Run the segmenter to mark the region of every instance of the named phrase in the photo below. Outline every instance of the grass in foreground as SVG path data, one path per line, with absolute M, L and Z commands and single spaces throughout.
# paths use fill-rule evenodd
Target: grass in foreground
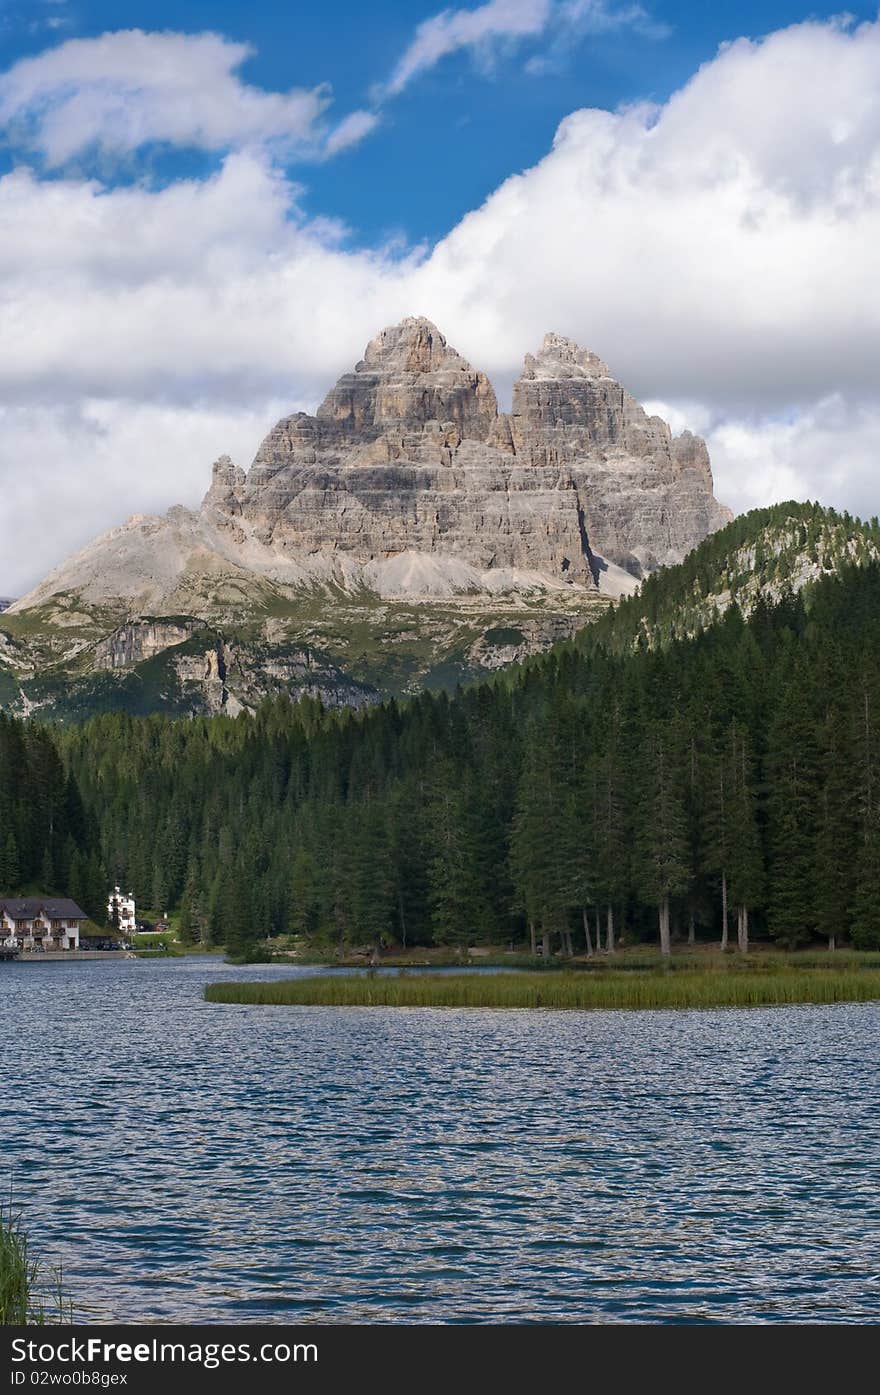
M 579 973 L 540 973 L 435 975 L 359 976 L 330 975 L 268 982 L 217 983 L 206 986 L 205 997 L 209 1002 L 268 1005 L 599 1009 L 701 1008 L 809 1003 L 816 1004 L 880 999 L 880 968 L 838 970 L 812 969 L 674 971 Z
M 5 1211 L 0 1208 L 0 1325 L 22 1326 L 32 1324 L 41 1325 L 49 1321 L 42 1293 L 44 1280 L 48 1280 L 55 1292 L 53 1296 L 53 1305 L 57 1310 L 55 1321 L 61 1322 L 70 1321 L 69 1306 L 63 1297 L 60 1272 L 47 1273 L 39 1261 L 31 1256 L 28 1240 L 19 1219 L 10 1208 Z

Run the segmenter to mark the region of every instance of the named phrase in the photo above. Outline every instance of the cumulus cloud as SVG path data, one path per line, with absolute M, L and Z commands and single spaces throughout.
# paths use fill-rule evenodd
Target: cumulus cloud
M 737 512 L 786 498 L 817 499 L 866 518 L 880 514 L 880 402 L 855 402 L 835 392 L 788 419 L 719 420 L 707 433 L 719 492 Z
M 737 407 L 796 402 L 836 389 L 874 394 L 880 325 L 880 299 L 865 292 L 877 279 L 880 238 L 880 22 L 855 28 L 805 23 L 757 43 L 741 40 L 728 46 L 662 107 L 576 111 L 561 124 L 552 151 L 534 168 L 509 179 L 443 240 L 419 275 L 424 302 L 444 303 L 446 321 L 467 326 L 473 350 L 512 372 L 521 347 L 549 326 L 569 333 L 596 348 L 638 392 L 673 400 L 687 394 Z
M 44 181 L 21 169 L 0 180 L 0 221 L 8 233 L 0 243 L 0 400 L 76 400 L 110 395 L 189 402 L 195 398 L 242 405 L 285 389 L 289 394 L 316 393 L 348 343 L 363 343 L 385 316 L 406 314 L 409 271 L 415 260 L 339 249 L 340 229 L 324 220 L 306 222 L 297 215 L 296 191 L 266 162 L 244 153 L 228 157 L 217 175 L 202 181 L 181 181 L 155 193 L 142 188 L 106 189 L 96 182 Z
M 297 150 L 317 143 L 316 121 L 330 100 L 326 88 L 294 89 L 286 93 L 270 93 L 243 82 L 236 72 L 252 53 L 251 47 L 214 34 L 151 33 L 133 29 L 104 34 L 97 38 L 70 40 L 36 56 L 20 60 L 0 78 L 0 120 L 14 139 L 40 153 L 50 167 L 60 166 L 84 149 L 95 147 L 105 151 L 128 153 L 155 141 L 216 151 L 272 141 Z
M 409 314 L 426 313 L 506 393 L 525 353 L 553 328 L 595 349 L 636 395 L 663 403 L 677 425 L 706 431 L 723 498 L 737 508 L 796 494 L 871 514 L 880 440 L 880 299 L 875 295 L 880 243 L 880 24 L 805 23 L 756 42 L 730 43 L 663 106 L 573 112 L 561 126 L 552 149 L 535 167 L 509 179 L 430 251 L 350 250 L 338 226 L 302 217 L 297 191 L 264 154 L 238 150 L 211 179 L 179 182 L 161 190 L 106 188 L 95 181 L 49 180 L 22 168 L 0 180 L 0 491 L 4 531 L 20 537 L 38 516 L 32 547 L 2 561 L 0 593 L 30 583 L 67 549 L 73 487 L 96 527 L 143 506 L 140 473 L 161 457 L 155 503 L 176 501 L 185 481 L 206 480 L 210 459 L 224 446 L 247 465 L 277 404 L 313 406 L 379 327 Z M 102 432 L 81 423 L 84 403 L 104 402 Z M 206 422 L 204 434 L 178 424 Z
M 172 500 L 196 506 L 210 482 L 209 462 L 229 450 L 245 459 L 257 440 L 291 403 L 267 400 L 248 408 L 236 407 L 226 410 L 214 401 L 180 406 L 118 399 L 86 399 L 76 404 L 42 404 L 38 410 L 28 405 L 0 406 L 0 509 L 7 541 L 5 562 L 0 567 L 0 596 L 22 595 L 52 564 L 80 548 L 100 531 L 116 526 L 132 513 L 162 512 Z M 8 546 L 14 529 L 15 546 Z

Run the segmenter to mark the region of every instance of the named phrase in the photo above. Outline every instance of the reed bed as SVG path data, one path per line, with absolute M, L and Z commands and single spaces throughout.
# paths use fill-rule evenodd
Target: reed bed
M 36 1263 L 29 1257 L 27 1240 L 16 1218 L 9 1214 L 0 1214 L 0 1325 L 24 1325 L 28 1322 L 32 1306 L 31 1295 L 36 1279 Z
M 740 1007 L 793 1004 L 817 1004 L 880 999 L 880 970 L 874 966 L 836 970 L 775 968 L 769 971 L 751 967 L 726 970 L 627 971 L 607 970 L 603 974 L 562 972 L 437 975 L 428 974 L 368 975 L 328 975 L 267 982 L 214 983 L 205 988 L 205 999 L 214 1003 L 258 1005 L 578 1009 L 643 1009 Z
M 32 1324 L 43 1324 L 49 1321 L 71 1322 L 70 1305 L 63 1292 L 60 1271 L 49 1271 L 31 1254 L 28 1239 L 19 1219 L 10 1205 L 6 1210 L 0 1205 L 0 1326 L 22 1326 Z M 51 1318 L 47 1316 L 47 1299 L 53 1314 Z

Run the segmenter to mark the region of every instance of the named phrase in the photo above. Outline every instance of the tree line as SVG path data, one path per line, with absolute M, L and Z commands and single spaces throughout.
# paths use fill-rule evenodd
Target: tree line
M 50 729 L 35 722 L 25 723 L 0 713 L 0 896 L 39 890 L 47 894 L 61 894 L 72 897 L 92 918 L 103 919 L 106 896 L 105 876 L 98 823 L 85 809 L 78 783 L 62 757 L 57 740 Z
M 426 694 L 359 713 L 323 710 L 316 701 L 269 700 L 253 715 L 188 720 L 110 714 L 56 733 L 4 719 L 0 772 L 19 810 L 11 851 L 21 880 L 51 874 L 58 890 L 74 892 L 97 857 L 104 879 L 131 886 L 142 906 L 179 912 L 183 937 L 246 954 L 266 935 L 295 934 L 326 948 L 368 943 L 431 944 L 516 943 L 564 954 L 612 950 L 621 943 L 715 941 L 745 949 L 756 935 L 791 948 L 820 938 L 880 948 L 880 569 L 871 563 L 816 584 L 808 599 L 784 592 L 775 604 L 760 599 L 748 620 L 733 604 L 721 621 L 693 638 L 654 646 L 620 643 L 612 618 L 540 659 L 456 694 Z M 40 790 L 47 761 L 56 795 L 48 804 Z M 7 780 L 9 751 L 18 764 L 15 779 Z

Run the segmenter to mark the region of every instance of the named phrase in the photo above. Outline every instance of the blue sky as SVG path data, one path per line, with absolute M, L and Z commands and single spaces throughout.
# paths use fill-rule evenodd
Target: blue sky
M 841 5 L 806 6 L 796 0 L 709 4 L 672 0 L 644 0 L 644 21 L 599 33 L 574 28 L 560 39 L 551 28 L 483 55 L 465 49 L 445 57 L 382 107 L 381 122 L 372 137 L 329 162 L 291 161 L 288 167 L 306 189 L 302 206 L 312 214 L 342 218 L 357 244 L 402 236 L 413 242 L 438 239 L 512 173 L 542 158 L 562 117 L 581 106 L 612 108 L 635 100 L 662 102 L 725 42 L 744 34 L 754 38 L 808 18 L 840 14 Z M 125 28 L 195 32 L 210 30 L 251 45 L 255 51 L 239 70 L 244 81 L 271 91 L 330 84 L 334 112 L 370 107 L 372 90 L 384 83 L 421 23 L 446 8 L 435 0 L 372 0 L 367 4 L 343 0 L 321 4 L 250 0 L 247 5 L 211 0 L 63 0 L 0 0 L 6 23 L 0 34 L 3 67 L 56 43 Z M 202 152 L 152 152 L 135 168 L 113 172 L 118 181 L 149 173 L 155 180 L 209 167 L 218 157 Z M 867 20 L 877 15 L 877 4 L 847 3 L 846 12 Z M 535 71 L 535 59 L 546 59 L 546 71 Z
M 197 503 L 221 452 L 248 466 L 262 436 L 284 412 L 313 408 L 377 330 L 409 314 L 427 314 L 496 385 L 503 406 L 524 357 L 551 328 L 594 350 L 643 402 L 708 439 L 718 496 L 738 510 L 788 497 L 813 498 L 866 515 L 878 512 L 880 436 L 880 92 L 880 19 L 876 3 L 813 8 L 793 0 L 706 5 L 674 0 L 480 0 L 305 4 L 80 0 L 0 0 L 0 528 L 20 544 L 0 557 L 0 595 L 20 594 L 59 559 L 129 514 Z

